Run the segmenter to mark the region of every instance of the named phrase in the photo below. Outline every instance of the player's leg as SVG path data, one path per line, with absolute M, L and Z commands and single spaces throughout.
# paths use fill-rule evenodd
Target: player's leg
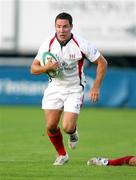
M 60 121 L 61 111 L 59 110 L 45 110 L 45 115 L 46 125 L 47 133 L 50 139 L 50 140 L 54 146 L 59 155 L 65 155 L 66 153 L 63 143 L 63 139 L 59 126 L 58 128 L 59 119 Z
M 73 149 L 76 148 L 76 147 L 78 143 L 79 137 L 77 128 L 77 124 L 78 114 L 80 113 L 80 109 L 83 101 L 83 91 L 82 87 L 79 87 L 76 92 L 73 92 L 69 93 L 68 97 L 65 99 L 64 106 L 64 112 L 62 122 L 62 126 L 64 130 L 67 134 L 69 134 L 68 142 L 69 148 Z
M 76 126 L 78 117 L 78 114 L 71 112 L 64 112 L 62 122 L 62 127 L 65 132 L 69 134 L 73 134 L 76 130 Z
M 45 116 L 45 120 L 47 132 L 50 132 L 52 134 L 56 133 L 56 132 L 58 128 L 59 121 L 61 116 L 62 111 L 60 110 L 46 109 L 48 110 L 44 110 Z
M 60 95 L 59 91 L 56 87 L 48 86 L 49 87 L 45 90 L 42 102 L 42 109 L 44 109 L 45 114 L 45 118 L 47 133 L 50 139 L 50 140 L 54 146 L 58 153 L 58 155 L 65 155 L 66 153 L 63 143 L 63 138 L 60 130 L 58 126 L 62 111 L 63 103 L 60 99 Z
M 63 142 L 63 139 L 62 134 L 59 127 L 58 126 L 58 125 L 62 111 L 58 110 L 45 110 L 46 127 L 47 133 L 49 138 L 51 142 L 55 148 L 58 154 L 58 156 L 54 163 L 54 165 L 62 165 L 66 162 L 68 161 L 68 156 L 65 149 Z
M 96 158 L 91 158 L 87 163 L 87 165 L 91 165 L 104 166 L 108 166 L 106 165 L 111 166 L 116 166 L 127 165 L 136 166 L 136 157 L 134 156 L 126 156 L 122 157 L 113 159 L 109 159 L 100 157 Z
M 125 156 L 123 157 L 122 157 L 114 159 L 109 159 L 108 161 L 108 165 L 116 166 L 121 165 L 132 165 L 133 163 L 133 159 L 131 159 L 135 156 Z
M 78 133 L 76 125 L 77 124 L 78 114 L 70 112 L 64 112 L 62 122 L 62 126 L 64 131 L 68 134 L 69 134 L 68 142 L 69 148 L 74 149 L 75 149 L 78 143 L 79 136 Z

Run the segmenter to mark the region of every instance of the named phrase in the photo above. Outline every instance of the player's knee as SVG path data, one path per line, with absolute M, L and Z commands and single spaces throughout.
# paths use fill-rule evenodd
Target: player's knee
M 66 126 L 67 125 L 63 126 L 63 129 L 65 133 L 70 134 L 74 131 L 75 127 L 69 126 L 68 125 Z
M 49 124 L 51 125 L 46 125 L 47 132 L 49 132 L 53 134 L 57 131 L 57 126 L 52 124 L 53 125 Z

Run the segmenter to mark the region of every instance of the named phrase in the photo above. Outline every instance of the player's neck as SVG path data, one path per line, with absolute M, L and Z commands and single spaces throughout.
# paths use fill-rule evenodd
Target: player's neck
M 70 36 L 67 40 L 63 41 L 60 41 L 57 36 L 57 34 L 55 34 L 56 38 L 60 44 L 61 46 L 65 46 L 72 38 L 73 36 L 72 32 Z

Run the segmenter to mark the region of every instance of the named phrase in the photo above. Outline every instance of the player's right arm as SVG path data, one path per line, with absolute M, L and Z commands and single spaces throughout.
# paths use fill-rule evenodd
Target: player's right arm
M 44 73 L 47 73 L 49 71 L 55 71 L 56 70 L 58 66 L 58 62 L 54 62 L 56 63 L 49 61 L 46 65 L 42 66 L 40 65 L 40 61 L 36 59 L 35 58 L 31 66 L 31 73 L 37 75 Z
M 43 42 L 43 43 L 40 47 L 36 56 L 34 59 L 34 61 L 32 63 L 30 70 L 32 74 L 39 75 L 43 73 L 48 73 L 48 71 L 54 71 L 56 70 L 58 66 L 58 62 L 54 62 L 48 61 L 48 63 L 43 66 L 41 66 L 40 62 L 42 55 L 45 51 L 48 51 L 49 47 L 49 43 L 51 38 L 50 37 L 47 41 Z
M 40 61 L 36 59 L 34 59 L 33 63 L 32 61 L 31 69 L 31 73 L 37 75 L 44 73 L 47 73 L 47 67 L 46 66 L 42 66 L 40 65 Z

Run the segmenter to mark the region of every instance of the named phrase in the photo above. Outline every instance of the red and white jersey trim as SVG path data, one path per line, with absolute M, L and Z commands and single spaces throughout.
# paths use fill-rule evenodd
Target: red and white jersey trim
M 60 74 L 56 77 L 52 79 L 51 83 L 52 85 L 65 86 L 74 86 L 76 87 L 80 85 L 84 86 L 86 81 L 85 80 L 84 74 L 83 72 L 84 64 L 84 60 L 87 59 L 91 62 L 93 62 L 100 56 L 100 52 L 95 48 L 88 42 L 82 38 L 74 36 L 71 39 L 65 46 L 61 46 L 56 37 L 57 36 L 53 36 L 53 37 L 43 43 L 39 49 L 38 53 L 35 58 L 36 59 L 40 60 L 42 58 L 42 54 L 47 51 L 49 51 L 57 56 L 59 62 Z

